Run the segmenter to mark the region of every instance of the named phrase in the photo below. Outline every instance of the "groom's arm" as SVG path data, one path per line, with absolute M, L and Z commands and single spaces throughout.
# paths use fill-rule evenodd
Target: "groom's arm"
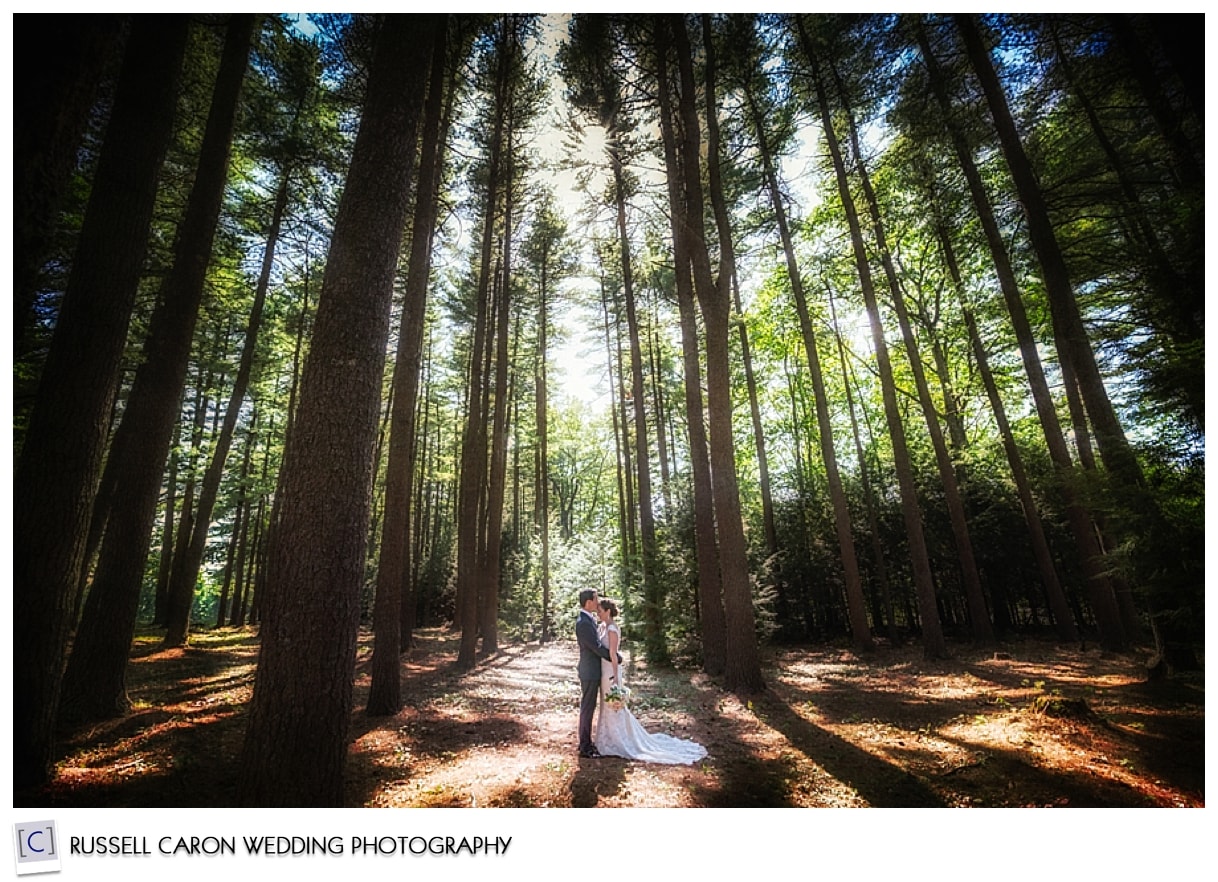
M 608 648 L 604 646 L 598 641 L 595 629 L 591 622 L 587 620 L 581 614 L 576 630 L 577 640 L 581 648 L 586 648 L 607 660 L 611 660 Z

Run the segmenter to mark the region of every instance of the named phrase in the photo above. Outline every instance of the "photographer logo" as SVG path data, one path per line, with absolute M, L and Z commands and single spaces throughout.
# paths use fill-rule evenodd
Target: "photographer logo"
M 56 826 L 54 821 L 47 820 L 14 824 L 14 835 L 16 870 L 17 876 L 60 871 L 60 862 Z

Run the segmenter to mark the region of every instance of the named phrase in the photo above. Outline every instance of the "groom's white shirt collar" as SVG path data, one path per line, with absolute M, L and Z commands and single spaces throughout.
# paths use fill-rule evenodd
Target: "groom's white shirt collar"
M 581 607 L 579 611 L 582 615 L 586 615 L 594 621 L 597 619 L 592 613 L 585 609 Z

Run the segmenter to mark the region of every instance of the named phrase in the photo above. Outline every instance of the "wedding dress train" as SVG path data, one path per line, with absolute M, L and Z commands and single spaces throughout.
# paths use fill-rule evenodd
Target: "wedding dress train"
M 680 739 L 664 733 L 648 733 L 630 711 L 627 702 L 614 703 L 605 701 L 605 696 L 612 685 L 613 667 L 611 662 L 602 659 L 601 699 L 596 724 L 595 744 L 600 754 L 623 757 L 628 759 L 663 764 L 693 764 L 707 756 L 707 749 L 696 742 Z M 622 674 L 623 668 L 619 665 L 618 684 L 624 686 Z M 608 626 L 620 635 L 620 631 L 615 623 Z M 601 642 L 607 642 L 607 637 L 603 637 Z

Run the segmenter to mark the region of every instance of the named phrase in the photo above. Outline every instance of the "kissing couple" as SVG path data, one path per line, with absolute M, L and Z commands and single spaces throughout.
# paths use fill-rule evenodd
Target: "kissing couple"
M 621 632 L 617 622 L 618 608 L 612 600 L 599 598 L 596 589 L 582 589 L 579 595 L 580 608 L 575 628 L 579 651 L 578 673 L 581 686 L 579 725 L 579 757 L 616 756 L 639 761 L 667 764 L 692 764 L 708 756 L 702 745 L 661 733 L 649 734 L 637 720 L 627 706 L 628 691 L 623 681 L 623 658 L 620 652 Z M 597 718 L 595 743 L 592 734 L 593 717 L 599 698 L 600 708 Z

